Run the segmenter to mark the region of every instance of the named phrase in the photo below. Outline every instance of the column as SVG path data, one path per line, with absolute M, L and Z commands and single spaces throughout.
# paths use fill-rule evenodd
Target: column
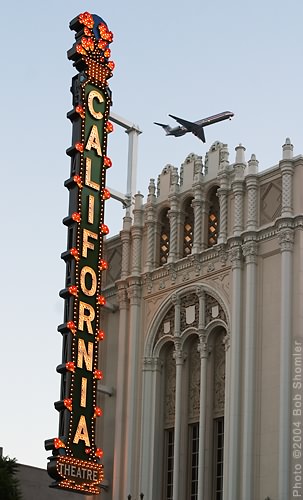
M 175 408 L 174 449 L 174 465 L 173 488 L 173 500 L 182 500 L 180 497 L 180 477 L 181 473 L 180 466 L 180 454 L 181 432 L 181 414 L 182 392 L 182 374 L 185 357 L 181 349 L 181 344 L 179 339 L 175 339 L 175 347 L 174 356 L 176 363 L 176 385 Z
M 252 153 L 251 158 L 248 162 L 247 173 L 245 180 L 246 181 L 247 195 L 248 204 L 247 217 L 247 231 L 255 231 L 257 227 L 257 217 L 258 209 L 257 211 L 258 185 L 258 179 L 257 175 L 258 171 L 258 161 L 256 160 L 256 156 Z
M 257 290 L 257 245 L 256 240 L 252 239 L 245 242 L 242 248 L 245 259 L 246 267 L 246 293 L 245 322 L 245 339 L 244 362 L 244 400 L 243 423 L 243 462 L 242 493 L 241 498 L 245 498 L 245 500 L 254 500 L 254 484 L 253 480 L 254 464 L 254 420 L 255 398 L 255 366 L 256 344 Z
M 229 424 L 229 449 L 227 489 L 227 496 L 224 500 L 233 500 L 238 499 L 239 467 L 239 443 L 240 421 L 240 370 L 241 322 L 242 300 L 242 274 L 241 247 L 239 242 L 236 240 L 231 243 L 230 257 L 232 265 L 232 305 L 231 328 L 230 361 L 230 401 Z
M 140 478 L 139 491 L 144 493 L 146 498 L 154 498 L 155 485 L 153 480 L 155 464 L 154 458 L 155 436 L 155 422 L 157 418 L 156 414 L 158 410 L 156 407 L 156 376 L 158 371 L 160 373 L 161 366 L 159 358 L 145 357 L 143 361 L 143 368 L 142 372 L 143 376 L 142 399 L 142 416 L 141 435 L 142 443 L 141 447 L 140 470 Z
M 194 224 L 193 239 L 194 237 L 193 243 L 192 254 L 200 253 L 201 247 L 202 221 L 202 187 L 199 183 L 193 187 L 194 191 L 194 198 L 192 202 L 193 209 L 194 213 Z
M 155 184 L 154 179 L 150 179 L 149 190 L 145 212 L 146 219 L 147 233 L 147 245 L 145 267 L 144 272 L 151 272 L 154 266 L 155 256 L 155 242 L 156 228 L 155 205 Z
M 178 207 L 178 198 L 176 194 L 174 194 L 169 196 L 170 202 L 170 210 L 168 211 L 168 215 L 170 222 L 170 245 L 169 250 L 168 263 L 175 262 L 178 256 L 178 218 L 179 214 Z
M 235 177 L 232 183 L 232 188 L 234 195 L 234 226 L 233 230 L 234 236 L 240 236 L 244 228 L 243 225 L 244 206 L 243 202 L 244 186 L 244 171 L 246 167 L 244 153 L 245 149 L 241 144 L 236 147 L 236 162 L 234 166 Z
M 132 221 L 131 217 L 124 217 L 123 220 L 123 228 L 120 232 L 120 236 L 122 244 L 122 249 L 121 270 L 121 279 L 124 279 L 129 275 L 130 271 L 130 235 L 131 221 Z
M 218 193 L 220 210 L 219 231 L 218 243 L 226 243 L 227 239 L 227 226 L 228 218 L 227 220 L 228 204 L 228 189 L 229 167 L 229 163 L 228 159 L 229 153 L 226 145 L 224 145 L 220 153 L 220 160 L 218 176 L 220 186 L 217 192 Z
M 223 500 L 226 500 L 228 497 L 228 491 L 229 469 L 229 445 L 230 441 L 229 437 L 230 405 L 230 334 L 231 333 L 227 332 L 224 338 L 224 343 L 226 364 L 226 368 L 225 373 L 226 373 L 225 386 L 225 394 L 224 417 L 224 438 L 223 467 Z
M 138 276 L 142 272 L 141 265 L 142 241 L 142 225 L 143 211 L 142 207 L 143 195 L 139 194 L 135 194 L 135 206 L 133 211 L 134 219 L 134 223 L 131 229 L 132 241 L 132 256 L 131 271 L 132 275 Z
M 118 289 L 119 311 L 120 311 L 119 318 L 118 347 L 117 379 L 116 392 L 115 425 L 114 458 L 113 469 L 113 500 L 120 500 L 125 495 L 124 478 L 124 458 L 125 414 L 125 403 L 126 405 L 124 386 L 127 372 L 126 361 L 126 341 L 127 337 L 125 333 L 125 326 L 128 321 L 128 303 L 126 290 L 127 286 L 126 282 L 122 280 L 116 283 Z

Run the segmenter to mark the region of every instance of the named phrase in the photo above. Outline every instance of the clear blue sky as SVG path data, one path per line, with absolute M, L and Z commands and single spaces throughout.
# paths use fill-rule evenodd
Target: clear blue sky
M 137 188 L 146 194 L 149 177 L 156 177 L 168 162 L 178 167 L 191 152 L 203 155 L 215 140 L 229 143 L 232 162 L 235 148 L 240 141 L 247 147 L 247 159 L 255 152 L 262 169 L 272 166 L 281 159 L 281 148 L 286 136 L 290 136 L 297 154 L 303 153 L 302 136 L 302 30 L 303 0 L 255 0 L 251 2 L 218 0 L 185 2 L 178 0 L 83 2 L 78 0 L 42 2 L 30 1 L 6 2 L 2 5 L 1 50 L 1 182 L 2 243 L 1 248 L 1 423 L 0 442 L 5 454 L 16 457 L 20 462 L 45 467 L 47 454 L 44 450 L 44 439 L 57 436 L 58 416 L 52 405 L 59 397 L 60 378 L 54 369 L 61 361 L 61 335 L 56 331 L 63 318 L 63 302 L 57 294 L 64 285 L 65 267 L 59 256 L 66 248 L 66 229 L 60 222 L 67 213 L 68 193 L 62 184 L 69 175 L 69 160 L 64 151 L 71 145 L 71 123 L 64 117 L 71 107 L 70 85 L 74 70 L 65 53 L 73 45 L 74 35 L 67 26 L 73 17 L 87 10 L 104 18 L 115 35 L 112 52 L 116 68 L 111 84 L 114 103 L 113 111 L 139 125 L 143 132 L 140 138 Z M 229 109 L 236 114 L 232 122 L 222 122 L 206 129 L 207 145 L 203 144 L 190 134 L 182 138 L 165 137 L 161 129 L 153 125 L 153 121 L 167 122 L 169 113 L 194 120 Z M 126 133 L 117 131 L 110 139 L 108 154 L 115 161 L 107 184 L 121 191 L 125 190 L 127 138 Z M 107 204 L 106 221 L 114 234 L 120 230 L 123 213 L 114 201 Z

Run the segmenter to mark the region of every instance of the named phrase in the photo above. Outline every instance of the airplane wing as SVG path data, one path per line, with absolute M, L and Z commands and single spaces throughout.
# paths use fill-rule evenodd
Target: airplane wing
M 177 122 L 200 139 L 201 141 L 205 143 L 206 141 L 204 131 L 202 126 L 185 120 L 170 114 L 168 115 L 177 121 Z

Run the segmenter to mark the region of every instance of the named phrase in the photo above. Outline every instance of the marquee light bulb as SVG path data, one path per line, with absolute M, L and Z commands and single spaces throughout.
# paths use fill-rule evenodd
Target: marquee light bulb
M 112 162 L 110 158 L 106 156 L 104 156 L 103 161 L 103 163 L 106 168 L 110 168 L 112 166 Z
M 71 219 L 77 222 L 80 223 L 81 219 L 81 217 L 80 213 L 76 212 L 74 212 L 71 217 L 73 218 Z
M 58 438 L 54 438 L 54 445 L 55 449 L 64 448 L 65 448 L 65 445 L 63 441 Z
M 85 25 L 86 26 L 91 29 L 94 27 L 94 21 L 93 17 L 90 13 L 86 11 L 86 12 L 80 14 L 78 17 L 80 23 Z
M 105 336 L 105 332 L 103 330 L 99 330 L 97 334 L 97 340 L 100 341 L 104 340 Z
M 72 321 L 68 321 L 67 324 L 67 328 L 72 332 L 70 333 L 75 334 L 77 330 L 76 327 L 75 323 Z
M 111 197 L 110 193 L 108 189 L 104 188 L 103 191 L 103 192 L 102 196 L 103 200 L 107 200 Z
M 97 417 L 103 416 L 102 415 L 103 413 L 101 408 L 99 407 L 95 407 L 94 414 L 95 419 Z
M 83 186 L 81 177 L 79 175 L 75 175 L 73 178 L 74 182 L 78 185 L 79 188 L 82 188 Z
M 106 260 L 102 259 L 100 259 L 99 263 L 99 267 L 101 271 L 109 269 L 108 268 L 108 264 Z
M 102 371 L 97 369 L 97 370 L 94 371 L 94 378 L 98 380 L 102 380 L 103 378 L 103 373 Z
M 79 142 L 78 141 L 75 145 L 76 150 L 77 150 L 82 153 L 84 150 L 84 144 L 83 144 Z
M 94 49 L 94 41 L 90 38 L 82 37 L 81 42 L 82 46 L 87 50 L 89 50 L 93 51 Z
M 100 39 L 98 42 L 98 48 L 99 48 L 104 51 L 105 51 L 108 46 L 108 42 L 104 40 Z
M 84 30 L 84 34 L 87 36 L 92 36 L 93 34 L 91 30 L 87 27 L 85 25 Z
M 107 65 L 110 69 L 112 71 L 113 71 L 115 67 L 115 63 L 113 61 L 109 61 Z
M 101 230 L 102 234 L 106 235 L 109 234 L 109 229 L 107 225 L 105 224 L 101 224 Z
M 70 361 L 65 364 L 67 365 L 65 365 L 67 370 L 73 372 L 74 374 L 75 370 L 75 363 L 71 361 Z
M 107 133 L 109 133 L 113 132 L 114 128 L 113 124 L 109 121 L 107 121 L 106 125 L 106 129 Z
M 72 411 L 72 399 L 70 398 L 68 399 L 64 399 L 64 401 L 63 401 L 66 408 L 70 411 Z
M 98 295 L 97 298 L 97 303 L 100 305 L 104 305 L 106 304 L 106 300 L 104 296 L 102 295 Z
M 85 114 L 84 109 L 81 105 L 77 105 L 75 109 L 75 111 L 79 114 L 82 119 L 86 118 L 85 117 Z
M 76 52 L 82 55 L 87 55 L 87 53 L 83 46 L 81 44 L 77 44 L 76 47 Z
M 68 292 L 72 295 L 77 296 L 78 294 L 78 287 L 76 285 L 72 285 L 68 287 Z
M 80 259 L 79 252 L 77 249 L 77 248 L 74 247 L 70 249 L 70 254 L 76 259 L 74 260 L 78 260 Z

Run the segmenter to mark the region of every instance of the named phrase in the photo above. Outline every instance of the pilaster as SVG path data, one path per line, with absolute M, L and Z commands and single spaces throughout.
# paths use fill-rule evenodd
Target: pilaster
M 278 500 L 282 500 L 289 497 L 290 479 L 290 442 L 291 406 L 290 402 L 291 372 L 291 351 L 292 329 L 292 309 L 293 287 L 293 258 L 294 232 L 289 221 L 281 219 L 278 236 L 281 252 L 281 295 L 280 322 L 281 326 L 280 337 L 280 403 L 279 440 L 279 477 Z M 290 207 L 291 203 L 286 202 L 285 207 Z
M 230 361 L 230 385 L 229 430 L 229 451 L 228 468 L 227 491 L 227 500 L 233 500 L 238 498 L 239 470 L 240 463 L 239 460 L 239 443 L 240 421 L 240 383 L 241 335 L 242 317 L 241 319 L 242 305 L 242 254 L 240 241 L 236 239 L 231 242 L 230 256 L 232 267 L 232 297 L 231 334 Z
M 243 448 L 242 461 L 243 465 L 242 484 L 242 493 L 241 497 L 247 500 L 254 500 L 255 497 L 253 475 L 254 471 L 254 421 L 255 399 L 255 380 L 256 332 L 257 326 L 256 322 L 257 312 L 257 250 L 256 235 L 252 234 L 246 237 L 244 244 L 242 248 L 245 259 L 246 275 L 246 285 L 245 326 L 244 371 L 244 389 L 243 422 Z
M 128 322 L 128 310 L 129 304 L 127 294 L 127 284 L 125 280 L 121 280 L 115 283 L 119 292 L 117 293 L 120 313 L 119 318 L 118 347 L 117 374 L 116 409 L 115 410 L 115 450 L 113 468 L 113 475 L 118 480 L 113 482 L 113 500 L 120 500 L 124 493 L 125 478 L 124 473 L 124 456 L 125 450 L 124 446 L 125 426 L 125 407 L 126 401 L 125 396 L 124 385 L 127 374 L 126 357 L 127 341 L 127 337 L 125 334 L 125 326 Z
M 125 389 L 125 380 L 123 385 L 126 393 L 125 399 L 126 403 L 126 426 L 124 439 L 125 445 L 124 451 L 125 481 L 126 490 L 123 495 L 132 494 L 137 494 L 136 488 L 138 484 L 139 456 L 137 452 L 138 440 L 138 436 L 136 426 L 138 416 L 139 394 L 139 388 L 138 381 L 140 361 L 139 355 L 140 351 L 140 330 L 141 281 L 138 276 L 131 276 L 128 280 L 128 287 L 127 292 L 130 303 L 129 314 L 129 327 L 128 350 L 127 366 L 128 370 L 127 377 L 127 385 Z

